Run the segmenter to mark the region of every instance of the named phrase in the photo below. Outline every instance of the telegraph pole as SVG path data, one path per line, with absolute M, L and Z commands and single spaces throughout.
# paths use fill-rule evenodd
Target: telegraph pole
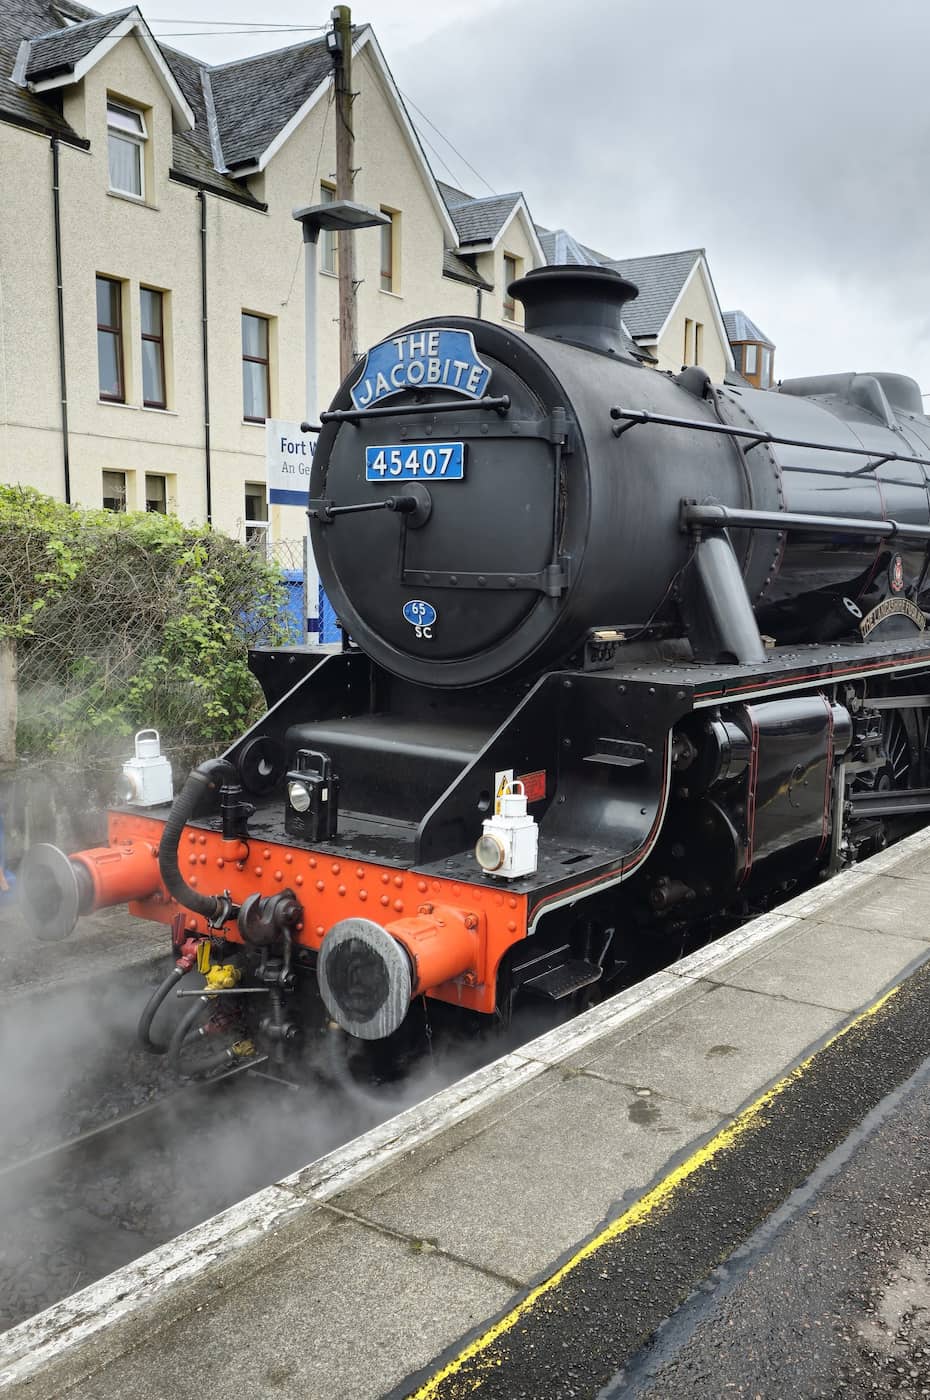
M 330 45 L 334 63 L 336 131 L 336 200 L 354 200 L 354 150 L 352 72 L 352 27 L 350 6 L 337 4 L 332 11 L 334 43 Z M 344 379 L 356 362 L 356 329 L 354 242 L 352 231 L 344 230 L 338 233 L 338 246 L 340 377 Z

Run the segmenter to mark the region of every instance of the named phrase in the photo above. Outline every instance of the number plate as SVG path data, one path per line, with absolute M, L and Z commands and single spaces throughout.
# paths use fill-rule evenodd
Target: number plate
M 464 446 L 463 442 L 445 443 L 438 442 L 366 447 L 366 480 L 374 482 L 404 480 L 462 480 L 464 476 Z

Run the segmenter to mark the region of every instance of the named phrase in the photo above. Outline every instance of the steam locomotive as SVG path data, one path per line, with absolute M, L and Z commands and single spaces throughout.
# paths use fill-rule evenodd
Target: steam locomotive
M 606 268 L 546 267 L 511 285 L 525 307 L 525 331 L 462 317 L 418 321 L 367 352 L 322 416 L 310 483 L 309 524 L 320 576 L 344 629 L 344 645 L 256 650 L 250 660 L 267 696 L 268 712 L 221 757 L 196 768 L 170 806 L 141 792 L 109 814 L 109 846 L 68 856 L 47 845 L 27 854 L 20 885 L 38 935 L 64 938 L 81 912 L 120 902 L 170 927 L 176 962 L 139 1024 L 147 1044 L 158 1004 L 191 966 L 206 975 L 169 1047 L 177 1064 L 194 1034 L 217 1031 L 216 1065 L 264 1051 L 281 1057 L 306 1027 L 317 988 L 328 1016 L 353 1037 L 378 1042 L 398 1032 L 419 997 L 505 1020 L 523 992 L 558 1000 L 610 979 L 641 950 L 715 915 L 756 910 L 794 882 L 836 872 L 929 811 L 930 655 L 924 604 L 930 545 L 930 427 L 916 382 L 898 374 L 837 374 L 783 382 L 775 392 L 712 382 L 700 368 L 662 374 L 628 353 L 621 313 L 637 288 Z

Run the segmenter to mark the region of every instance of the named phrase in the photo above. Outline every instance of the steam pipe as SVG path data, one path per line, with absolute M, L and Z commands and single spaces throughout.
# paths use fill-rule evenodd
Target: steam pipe
M 173 805 L 163 831 L 159 849 L 159 867 L 162 880 L 169 893 L 183 906 L 202 916 L 213 926 L 218 926 L 231 917 L 236 911 L 228 895 L 205 895 L 189 886 L 181 873 L 178 858 L 178 848 L 183 829 L 192 816 L 199 802 L 205 794 L 214 794 L 223 786 L 238 786 L 238 774 L 233 765 L 225 759 L 212 759 L 200 765 L 192 771 Z

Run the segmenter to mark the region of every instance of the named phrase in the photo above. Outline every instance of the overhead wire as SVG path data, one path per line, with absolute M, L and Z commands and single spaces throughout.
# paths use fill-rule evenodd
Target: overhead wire
M 498 193 L 490 184 L 432 121 L 417 105 L 408 94 L 402 92 L 401 96 L 453 152 L 457 157 L 494 196 Z M 450 169 L 447 163 L 443 160 L 446 170 Z
M 322 155 L 330 112 L 334 104 L 335 98 L 334 88 L 330 87 L 326 110 L 323 118 L 321 136 L 316 158 L 313 176 L 311 182 L 311 191 L 315 193 L 316 189 Z M 303 256 L 303 245 L 301 244 L 298 249 L 287 295 L 281 306 L 287 306 L 293 293 L 298 268 Z
M 310 33 L 323 32 L 324 26 L 294 26 L 289 28 L 272 28 L 252 27 L 240 29 L 208 30 L 159 31 L 158 38 L 186 37 L 191 38 L 216 37 L 229 37 L 239 35 L 256 35 L 269 34 L 275 36 L 291 33 Z
M 414 123 L 415 129 L 419 138 L 426 146 L 439 163 L 443 166 L 451 181 L 456 182 L 458 178 L 442 155 L 430 141 L 424 132 Z
M 149 17 L 148 23 L 181 23 L 200 26 L 220 26 L 227 27 L 235 25 L 253 24 L 257 27 L 272 29 L 282 29 L 289 30 L 297 28 L 324 30 L 331 27 L 330 23 L 319 25 L 297 25 L 281 22 L 236 20 L 224 21 L 215 19 L 203 20 L 190 19 L 182 16 L 174 17 Z
M 160 38 L 194 37 L 198 38 L 248 35 L 253 34 L 322 33 L 331 27 L 330 23 L 313 25 L 296 25 L 270 21 L 262 21 L 251 24 L 241 20 L 197 20 L 178 17 L 150 17 L 149 24 L 168 24 L 179 23 L 196 27 L 181 31 L 161 32 Z M 494 195 L 498 192 L 458 149 L 455 145 L 407 93 L 401 93 L 402 98 L 453 153 L 466 169 Z M 454 182 L 460 178 L 417 124 L 418 133 Z

